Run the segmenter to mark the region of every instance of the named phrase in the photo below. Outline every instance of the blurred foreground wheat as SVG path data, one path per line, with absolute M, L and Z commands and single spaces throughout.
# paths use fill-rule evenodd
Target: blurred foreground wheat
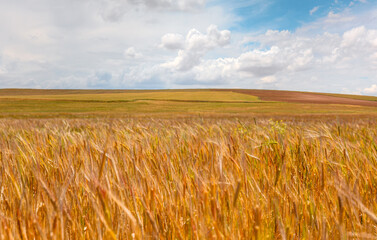
M 4 239 L 228 239 L 316 239 L 377 238 L 377 123 L 372 120 L 329 120 L 318 122 L 309 119 L 297 120 L 273 121 L 266 119 L 197 119 L 165 120 L 161 119 L 89 120 L 10 120 L 2 119 L 0 125 L 0 237 Z

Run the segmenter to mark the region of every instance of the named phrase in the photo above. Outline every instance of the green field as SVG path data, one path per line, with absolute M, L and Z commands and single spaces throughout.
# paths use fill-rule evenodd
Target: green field
M 63 117 L 72 116 L 87 117 L 103 115 L 116 117 L 120 116 L 154 114 L 160 115 L 181 114 L 229 114 L 233 115 L 264 114 L 371 114 L 377 114 L 377 108 L 351 105 L 323 104 L 293 103 L 262 101 L 257 97 L 251 95 L 227 91 L 203 90 L 143 90 L 139 91 L 135 90 L 124 91 L 118 90 L 20 90 L 5 90 L 0 90 L 0 117 Z

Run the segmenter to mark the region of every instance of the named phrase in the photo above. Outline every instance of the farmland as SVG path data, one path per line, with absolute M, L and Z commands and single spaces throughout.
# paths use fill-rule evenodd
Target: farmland
M 139 91 L 134 90 L 33 90 L 4 89 L 0 91 L 0 117 L 43 117 L 87 117 L 106 116 L 121 117 L 128 116 L 153 115 L 157 116 L 175 114 L 191 115 L 208 114 L 219 115 L 223 114 L 258 115 L 311 114 L 377 114 L 377 102 L 373 101 L 347 98 L 339 96 L 328 96 L 320 94 L 280 91 L 246 90 L 235 89 L 229 90 L 159 90 L 151 91 L 143 90 Z
M 0 199 L 0 237 L 7 239 L 310 239 L 374 239 L 377 235 L 377 133 L 376 108 L 368 103 L 343 104 L 336 95 L 336 104 L 324 103 L 281 101 L 269 99 L 236 91 L 193 90 L 177 91 L 104 91 L 32 90 L 28 91 L 0 90 L 0 176 L 1 180 Z

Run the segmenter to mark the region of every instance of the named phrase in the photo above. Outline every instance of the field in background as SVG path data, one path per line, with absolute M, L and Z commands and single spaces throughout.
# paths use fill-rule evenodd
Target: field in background
M 321 94 L 332 96 L 346 98 L 362 100 L 375 101 L 377 101 L 377 97 L 375 96 L 356 95 L 346 94 L 336 94 L 322 93 L 318 93 Z
M 88 120 L 78 119 L 20 120 L 0 119 L 0 175 L 1 181 L 0 204 L 0 237 L 8 239 L 128 239 L 318 239 L 372 238 L 377 235 L 377 124 L 375 119 L 358 119 L 347 117 L 332 118 L 292 117 L 286 116 L 282 122 L 264 118 L 182 118 L 178 120 L 164 120 L 156 118 L 135 118 L 108 120 L 102 118 Z
M 349 105 L 362 106 L 377 107 L 376 97 L 366 96 L 351 95 L 333 94 L 321 93 L 303 92 L 291 91 L 269 90 L 264 90 L 242 89 L 234 89 L 233 92 L 241 93 L 246 94 L 253 95 L 258 97 L 264 101 L 273 101 L 286 102 L 297 103 L 326 104 Z M 217 91 L 229 91 L 227 90 L 219 90 Z
M 323 94 L 281 91 L 235 89 L 171 90 L 85 90 L 42 90 L 2 89 L 0 93 L 0 117 L 67 117 L 85 117 L 108 116 L 118 117 L 130 115 L 139 115 L 152 114 L 156 115 L 183 114 L 239 114 L 243 115 L 268 114 L 367 114 L 377 114 L 377 102 L 336 96 L 328 96 Z
M 80 101 L 86 101 L 111 102 L 115 101 L 122 102 L 149 100 L 161 100 L 174 101 L 172 100 L 193 102 L 197 101 L 202 102 L 254 102 L 259 101 L 260 98 L 250 95 L 232 92 L 198 91 L 189 92 L 176 90 L 171 92 L 158 92 L 154 91 L 146 92 L 114 93 L 98 93 L 94 94 L 90 93 L 82 94 L 62 94 L 46 95 L 48 94 L 40 95 L 14 95 L 0 96 L 0 99 L 20 99 L 31 100 L 35 99 L 42 100 L 53 100 Z

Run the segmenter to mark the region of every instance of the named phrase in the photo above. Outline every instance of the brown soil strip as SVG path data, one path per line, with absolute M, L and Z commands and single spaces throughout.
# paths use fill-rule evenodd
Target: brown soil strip
M 334 104 L 353 105 L 373 107 L 377 107 L 377 102 L 373 101 L 353 99 L 340 97 L 330 96 L 320 94 L 303 92 L 288 91 L 270 90 L 259 90 L 237 89 L 219 89 L 219 91 L 230 91 L 238 93 L 247 94 L 259 97 L 262 101 L 275 101 L 286 102 L 301 103 L 324 104 Z

